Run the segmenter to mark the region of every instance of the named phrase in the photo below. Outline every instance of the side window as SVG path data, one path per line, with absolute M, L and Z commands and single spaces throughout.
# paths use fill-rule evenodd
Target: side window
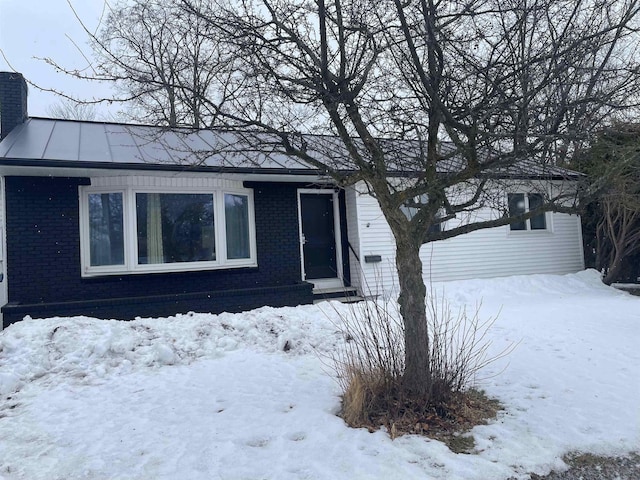
M 546 217 L 544 213 L 533 217 L 529 220 L 531 229 L 534 230 L 546 230 Z M 528 194 L 529 206 L 529 210 L 535 210 L 539 208 L 543 205 L 544 201 L 542 195 L 532 193 Z
M 102 266 L 125 265 L 124 248 L 123 194 L 119 192 L 115 193 L 94 193 L 87 196 L 88 203 L 89 253 L 89 266 Z
M 419 209 L 421 205 L 425 204 L 428 198 L 426 194 L 424 194 L 416 197 L 406 204 L 400 206 L 400 209 L 406 217 L 410 220 L 415 216 Z M 438 233 L 443 231 L 443 223 L 434 223 L 429 228 L 428 233 Z M 444 215 L 440 211 L 436 214 L 436 218 L 440 218 Z
M 519 215 L 538 208 L 543 205 L 543 198 L 541 194 L 533 193 L 523 194 L 525 193 L 513 193 L 508 195 L 509 216 L 514 216 Z M 547 230 L 546 219 L 546 215 L 543 213 L 523 221 L 515 222 L 510 224 L 510 231 L 541 230 Z
M 225 209 L 225 223 L 227 250 L 227 259 L 231 260 L 242 259 L 250 258 L 250 231 L 249 198 L 247 195 L 225 193 L 224 197 Z

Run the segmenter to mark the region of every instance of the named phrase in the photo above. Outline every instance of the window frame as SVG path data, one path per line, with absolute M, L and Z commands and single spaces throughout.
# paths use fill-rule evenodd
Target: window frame
M 525 234 L 539 234 L 552 233 L 552 226 L 551 217 L 548 212 L 544 212 L 540 214 L 544 219 L 545 225 L 545 229 L 531 229 L 531 217 L 523 221 L 525 225 L 525 229 L 520 229 L 518 230 L 512 229 L 513 224 L 507 224 L 507 232 L 514 235 Z M 526 213 L 530 211 L 529 195 L 538 195 L 544 198 L 543 194 L 536 192 L 516 191 L 507 192 L 507 201 L 506 199 L 507 208 L 509 208 L 509 195 L 523 195 L 525 204 L 524 213 Z
M 237 188 L 222 188 L 200 187 L 192 188 L 117 186 L 109 187 L 79 186 L 79 210 L 81 271 L 82 277 L 179 272 L 257 267 L 257 254 L 253 189 Z M 136 198 L 138 193 L 191 194 L 210 194 L 213 200 L 214 235 L 216 260 L 202 261 L 144 264 L 138 264 L 138 252 Z M 123 208 L 124 265 L 90 266 L 90 239 L 89 194 L 122 193 Z M 227 259 L 225 194 L 246 196 L 248 209 L 249 258 Z
M 401 211 L 410 222 L 420 209 L 420 207 L 411 207 L 403 204 L 399 206 Z M 429 234 L 440 233 L 445 231 L 445 227 L 446 221 L 442 221 L 438 223 L 434 223 L 429 227 L 428 232 Z M 415 203 L 419 203 L 426 204 L 428 200 L 428 196 L 426 194 L 422 194 L 412 198 Z M 435 220 L 439 219 L 445 216 L 445 212 L 444 208 L 440 208 L 436 213 Z

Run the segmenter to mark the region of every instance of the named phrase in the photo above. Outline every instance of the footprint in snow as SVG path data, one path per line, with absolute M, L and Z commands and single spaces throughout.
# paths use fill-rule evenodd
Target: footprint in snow
M 306 434 L 303 432 L 295 432 L 288 435 L 289 440 L 297 442 L 297 441 L 301 441 L 305 439 L 306 439 Z
M 269 444 L 269 443 L 271 439 L 266 437 L 257 437 L 255 438 L 249 439 L 246 443 L 247 446 L 258 448 L 259 447 L 264 447 Z

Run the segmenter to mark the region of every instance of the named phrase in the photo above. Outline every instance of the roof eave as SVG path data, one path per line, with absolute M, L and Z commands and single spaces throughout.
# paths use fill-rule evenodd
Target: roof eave
M 0 158 L 0 166 L 13 166 L 39 168 L 61 168 L 84 169 L 152 171 L 210 173 L 254 174 L 269 175 L 297 175 L 304 176 L 313 175 L 320 176 L 324 174 L 318 169 L 301 169 L 246 167 L 214 166 L 198 165 L 165 164 L 100 162 L 75 160 L 71 161 L 65 160 L 6 158 Z

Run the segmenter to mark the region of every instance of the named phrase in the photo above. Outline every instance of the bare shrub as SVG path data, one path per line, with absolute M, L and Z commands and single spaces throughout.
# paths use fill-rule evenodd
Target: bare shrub
M 345 337 L 346 341 L 344 349 L 340 351 L 334 361 L 343 395 L 343 416 L 349 425 L 363 425 L 382 408 L 383 410 L 392 406 L 392 397 L 399 392 L 402 376 L 404 370 L 403 325 L 397 313 L 395 304 L 384 301 L 366 301 L 351 305 L 346 314 L 340 310 L 341 322 L 339 326 Z
M 491 342 L 487 335 L 497 319 L 497 315 L 483 320 L 480 316 L 481 303 L 477 304 L 473 312 L 468 314 L 466 306 L 454 311 L 444 295 L 439 295 L 432 291 L 427 300 L 427 320 L 429 324 L 430 356 L 432 386 L 431 395 L 435 404 L 447 402 L 451 394 L 465 391 L 476 384 L 480 370 L 487 365 L 503 357 L 513 349 L 513 345 L 495 356 L 489 356 L 488 352 Z
M 483 367 L 505 356 L 513 349 L 513 345 L 496 355 L 488 354 L 491 342 L 487 334 L 498 317 L 481 319 L 479 304 L 470 315 L 466 308 L 454 309 L 444 296 L 432 291 L 427 304 L 429 328 L 430 374 L 432 382 L 426 396 L 418 398 L 403 389 L 404 355 L 404 330 L 396 301 L 370 300 L 352 305 L 346 310 L 338 310 L 342 322 L 339 326 L 346 339 L 345 347 L 333 358 L 343 395 L 342 416 L 349 425 L 376 428 L 384 424 L 393 436 L 400 432 L 426 431 L 435 425 L 441 427 L 460 417 L 460 405 L 470 403 L 461 397 L 477 384 L 478 374 Z

